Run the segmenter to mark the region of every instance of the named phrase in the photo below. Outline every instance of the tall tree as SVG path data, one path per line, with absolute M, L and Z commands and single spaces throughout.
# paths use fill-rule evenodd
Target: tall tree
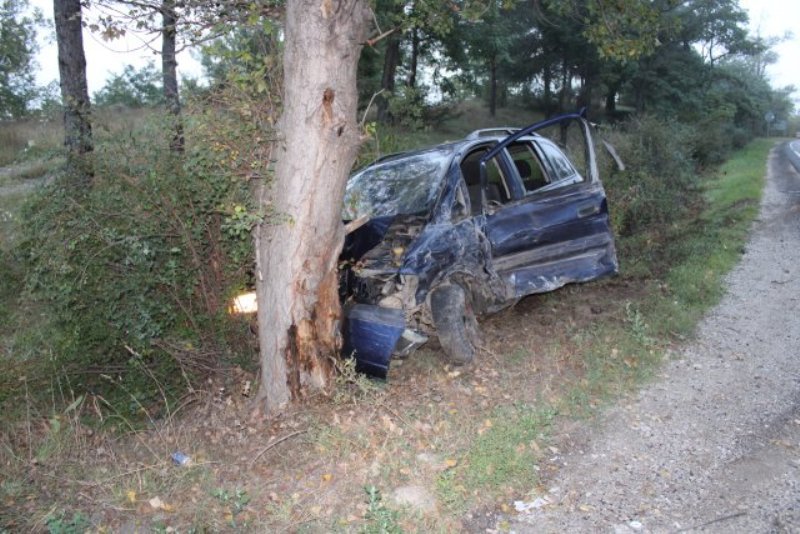
M 68 164 L 79 182 L 85 186 L 91 185 L 92 171 L 83 157 L 93 150 L 92 132 L 90 117 L 90 102 L 88 94 L 86 75 L 86 63 L 83 45 L 81 0 L 54 0 L 54 15 L 58 48 L 58 55 L 61 91 L 64 109 L 65 143 L 68 153 Z
M 344 237 L 341 208 L 347 178 L 355 159 L 360 140 L 360 133 L 356 118 L 357 102 L 356 76 L 358 59 L 372 19 L 367 0 L 288 0 L 286 10 L 284 65 L 284 108 L 279 124 L 281 134 L 274 180 L 268 208 L 279 213 L 270 221 L 265 221 L 256 230 L 258 318 L 262 376 L 258 397 L 267 413 L 276 413 L 292 400 L 301 398 L 305 391 L 326 389 L 333 373 L 333 359 L 338 357 L 340 307 L 338 293 L 337 263 Z
M 29 5 L 27 0 L 1 0 L 0 5 L 0 118 L 18 117 L 26 113 L 29 103 L 35 95 L 34 76 L 35 63 L 34 58 L 37 51 L 36 36 L 36 27 L 41 21 L 41 13 L 37 10 L 31 15 L 25 15 Z

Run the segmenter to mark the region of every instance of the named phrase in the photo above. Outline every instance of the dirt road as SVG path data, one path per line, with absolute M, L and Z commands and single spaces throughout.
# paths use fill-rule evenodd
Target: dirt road
M 789 161 L 785 144 L 772 150 L 761 212 L 739 266 L 728 277 L 729 293 L 701 324 L 695 341 L 683 349 L 664 367 L 657 380 L 600 419 L 594 427 L 581 429 L 563 438 L 567 455 L 553 460 L 562 465 L 554 476 L 544 481 L 544 505 L 498 523 L 498 529 L 521 532 L 800 532 L 800 176 Z

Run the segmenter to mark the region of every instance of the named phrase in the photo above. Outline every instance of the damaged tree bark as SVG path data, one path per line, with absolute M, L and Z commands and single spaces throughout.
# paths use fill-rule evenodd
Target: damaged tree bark
M 325 390 L 330 383 L 340 344 L 337 262 L 344 236 L 341 207 L 346 181 L 356 156 L 360 138 L 356 117 L 357 108 L 356 69 L 362 45 L 366 39 L 371 16 L 367 0 L 288 0 L 286 11 L 286 40 L 284 56 L 284 108 L 280 123 L 281 140 L 278 145 L 275 178 L 270 198 L 271 211 L 278 215 L 256 229 L 258 319 L 262 377 L 257 401 L 267 414 L 279 413 L 290 401 L 302 398 L 308 391 Z

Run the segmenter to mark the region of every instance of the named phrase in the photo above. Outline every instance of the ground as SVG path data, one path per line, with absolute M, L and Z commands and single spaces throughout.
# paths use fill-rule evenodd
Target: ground
M 561 438 L 560 447 L 569 451 L 552 459 L 560 468 L 544 482 L 537 507 L 515 517 L 500 517 L 494 528 L 524 532 L 799 532 L 800 524 L 800 321 L 800 175 L 789 163 L 783 146 L 772 151 L 761 213 L 741 262 L 727 278 L 728 292 L 722 302 L 702 321 L 697 340 L 676 352 L 655 381 L 592 424 L 573 429 Z

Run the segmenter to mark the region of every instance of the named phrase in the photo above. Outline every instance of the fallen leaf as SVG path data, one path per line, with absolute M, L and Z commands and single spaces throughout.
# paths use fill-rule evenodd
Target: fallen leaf
M 452 468 L 458 465 L 458 460 L 450 458 L 445 460 L 445 464 L 447 468 Z
M 322 480 L 326 482 L 330 482 L 332 479 L 332 474 L 328 473 L 326 473 L 322 475 Z
M 127 500 L 132 504 L 136 502 L 136 492 L 133 490 L 129 490 L 126 494 Z
M 153 498 L 152 498 L 148 501 L 150 506 L 154 509 L 159 510 L 164 506 L 164 504 L 159 497 L 155 497 Z

